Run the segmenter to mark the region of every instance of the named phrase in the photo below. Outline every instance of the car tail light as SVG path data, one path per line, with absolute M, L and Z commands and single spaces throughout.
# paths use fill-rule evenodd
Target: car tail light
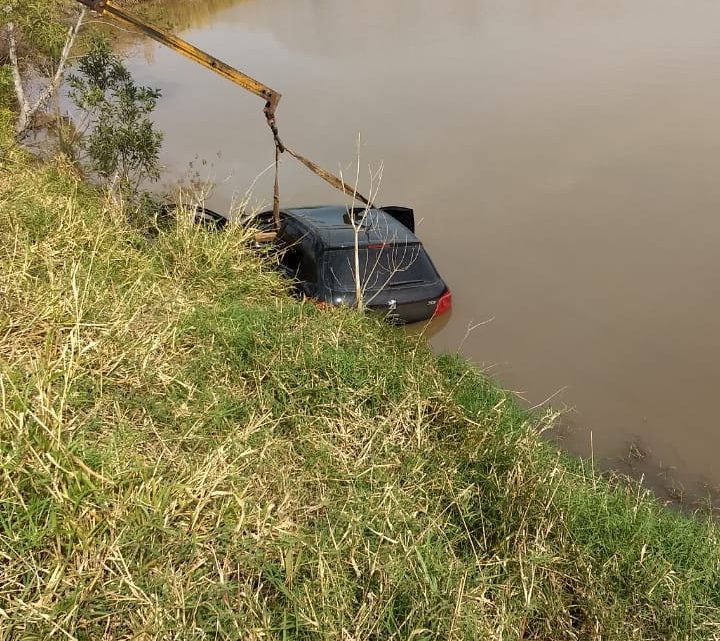
M 438 300 L 433 314 L 433 317 L 439 316 L 452 308 L 452 296 L 450 290 L 445 290 L 445 291 Z

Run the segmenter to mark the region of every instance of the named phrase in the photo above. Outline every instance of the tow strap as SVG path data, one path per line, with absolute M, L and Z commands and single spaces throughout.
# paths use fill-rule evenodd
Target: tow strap
M 275 146 L 275 172 L 273 198 L 273 218 L 276 229 L 279 228 L 280 220 L 279 166 L 280 157 L 282 153 L 286 152 L 319 177 L 346 195 L 350 195 L 370 208 L 374 206 L 370 200 L 358 192 L 356 187 L 350 186 L 340 178 L 329 172 L 310 160 L 287 147 L 280 138 L 274 114 L 266 108 L 266 116 L 268 124 L 272 132 Z

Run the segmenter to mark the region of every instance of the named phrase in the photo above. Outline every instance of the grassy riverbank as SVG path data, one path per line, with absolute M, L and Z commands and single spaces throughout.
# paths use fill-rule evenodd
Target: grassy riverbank
M 251 251 L 241 230 L 213 235 L 181 224 L 150 241 L 126 226 L 120 212 L 60 164 L 37 168 L 11 148 L 0 168 L 0 564 L 0 640 L 49 638 L 90 639 L 710 639 L 720 636 L 720 556 L 716 526 L 666 510 L 635 487 L 598 479 L 582 463 L 567 463 L 537 437 L 546 422 L 521 412 L 511 397 L 459 359 L 433 356 L 422 342 L 347 310 L 320 310 L 289 298 L 282 280 Z

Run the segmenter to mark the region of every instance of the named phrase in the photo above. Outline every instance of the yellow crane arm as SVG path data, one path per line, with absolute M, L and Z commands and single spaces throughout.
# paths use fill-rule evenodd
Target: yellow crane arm
M 266 101 L 265 114 L 275 134 L 274 123 L 274 113 L 281 97 L 281 94 L 219 59 L 167 31 L 162 29 L 123 9 L 109 0 L 77 0 L 88 7 L 101 14 L 107 14 L 135 28 L 156 41 L 205 67 L 260 97 Z

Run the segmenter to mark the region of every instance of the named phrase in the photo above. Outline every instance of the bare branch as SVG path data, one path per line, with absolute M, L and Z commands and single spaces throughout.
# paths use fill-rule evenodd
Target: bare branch
M 401 242 L 396 245 L 396 241 L 400 240 L 395 233 L 391 231 L 387 220 L 382 244 L 390 247 L 383 247 L 373 258 L 368 250 L 361 250 L 359 235 L 366 224 L 373 208 L 370 203 L 356 209 L 360 170 L 360 139 L 358 137 L 353 194 L 344 190 L 345 195 L 350 198 L 350 203 L 346 205 L 349 223 L 353 231 L 353 245 L 352 258 L 348 260 L 348 267 L 352 275 L 355 292 L 355 307 L 361 310 L 370 305 L 394 279 L 398 274 L 409 270 L 419 257 L 420 250 Z M 383 176 L 384 164 L 381 162 L 377 169 L 369 168 L 369 202 L 376 202 Z M 380 220 L 373 217 L 370 220 L 376 231 Z M 343 282 L 333 271 L 334 276 L 339 285 Z M 344 184 L 342 167 L 339 173 Z
M 38 110 L 44 107 L 50 99 L 57 91 L 62 80 L 69 56 L 77 35 L 81 27 L 87 11 L 84 6 L 80 12 L 76 22 L 69 30 L 58 64 L 56 72 L 49 85 L 30 110 L 30 118 L 34 117 Z
M 10 54 L 16 93 L 20 107 L 20 114 L 16 126 L 16 135 L 19 139 L 28 128 L 39 111 L 44 108 L 50 100 L 57 92 L 62 81 L 70 53 L 87 12 L 83 6 L 74 25 L 69 28 L 67 37 L 60 56 L 55 74 L 45 89 L 34 104 L 30 106 L 23 89 L 17 56 L 14 32 L 14 24 L 10 23 L 8 27 L 10 46 Z

